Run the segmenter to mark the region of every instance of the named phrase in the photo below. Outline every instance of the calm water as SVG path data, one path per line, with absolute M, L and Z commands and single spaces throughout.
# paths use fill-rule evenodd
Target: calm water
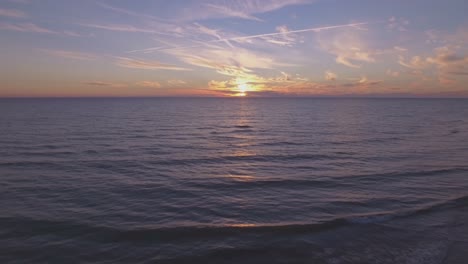
M 445 263 L 450 253 L 468 241 L 468 150 L 468 100 L 441 99 L 159 99 L 0 99 L 0 263 L 337 263 Z

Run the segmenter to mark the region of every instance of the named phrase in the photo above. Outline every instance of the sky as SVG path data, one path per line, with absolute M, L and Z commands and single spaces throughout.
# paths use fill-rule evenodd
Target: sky
M 462 0 L 170 0 L 0 0 L 0 97 L 197 96 L 339 96 L 428 97 L 468 97 L 468 1 Z

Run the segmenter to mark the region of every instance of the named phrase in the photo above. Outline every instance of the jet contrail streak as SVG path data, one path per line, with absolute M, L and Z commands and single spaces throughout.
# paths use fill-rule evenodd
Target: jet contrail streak
M 345 24 L 332 26 L 319 27 L 303 29 L 287 31 L 288 32 L 278 32 L 262 34 L 246 36 L 218 39 L 205 42 L 207 43 L 211 43 L 235 41 L 239 41 L 258 38 L 274 36 L 286 35 L 295 33 L 312 32 L 318 32 L 324 30 L 329 30 L 339 28 L 348 27 L 352 27 L 369 24 L 368 22 L 362 22 L 358 23 Z M 156 47 L 144 49 L 136 50 L 129 51 L 129 53 L 140 52 L 147 52 L 156 51 L 169 50 L 182 49 L 200 47 L 204 45 L 193 45 L 191 46 L 169 47 Z

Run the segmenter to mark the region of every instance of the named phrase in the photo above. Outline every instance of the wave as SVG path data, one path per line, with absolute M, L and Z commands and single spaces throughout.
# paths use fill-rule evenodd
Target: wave
M 322 160 L 326 159 L 331 160 L 335 160 L 342 159 L 342 157 L 338 156 L 322 154 L 296 154 L 294 155 L 278 154 L 276 155 L 246 155 L 240 156 L 230 155 L 215 157 L 198 158 L 188 159 L 180 159 L 156 160 L 148 161 L 148 163 L 156 165 L 176 165 L 199 164 L 221 164 L 233 162 L 268 162 L 289 161 L 312 160 Z
M 313 143 L 301 142 L 283 141 L 279 141 L 275 142 L 269 142 L 259 143 L 255 145 L 262 146 L 301 146 L 316 145 Z
M 219 179 L 223 181 L 212 181 L 208 182 L 204 181 L 189 181 L 188 184 L 192 187 L 202 188 L 219 189 L 225 189 L 234 188 L 238 189 L 249 188 L 273 188 L 277 187 L 282 188 L 327 187 L 327 186 L 335 188 L 341 185 L 346 185 L 346 183 L 338 182 L 331 179 L 322 180 L 320 179 L 274 179 L 276 178 L 268 179 L 257 179 L 249 177 L 232 175 L 221 178 Z M 234 179 L 234 181 L 224 181 L 229 177 Z
M 39 220 L 28 218 L 23 218 L 14 217 L 10 218 L 0 218 L 1 227 L 9 230 L 3 233 L 3 237 L 17 237 L 43 235 L 51 235 L 71 237 L 81 237 L 87 239 L 93 240 L 114 242 L 119 241 L 163 241 L 201 239 L 205 239 L 234 236 L 245 234 L 288 234 L 317 232 L 342 226 L 347 224 L 346 219 L 339 219 L 313 224 L 282 224 L 245 225 L 237 224 L 213 226 L 215 225 L 202 225 L 132 229 L 127 230 L 106 226 L 98 226 L 68 221 Z
M 440 210 L 446 208 L 457 208 L 464 207 L 468 206 L 468 195 L 461 196 L 455 197 L 449 199 L 420 206 L 415 208 L 393 212 L 360 215 L 352 216 L 347 219 L 350 223 L 357 224 L 368 224 L 384 222 L 397 218 L 407 218 L 426 214 Z
M 108 226 L 99 226 L 69 221 L 40 220 L 22 217 L 0 217 L 0 225 L 2 229 L 3 237 L 26 237 L 38 235 L 49 235 L 73 237 L 104 242 L 128 241 L 132 242 L 147 241 L 155 241 L 164 242 L 186 240 L 213 239 L 233 236 L 248 235 L 288 235 L 314 233 L 351 225 L 376 224 L 392 220 L 392 219 L 410 217 L 428 213 L 443 208 L 455 208 L 468 206 L 468 195 L 457 197 L 411 210 L 396 212 L 391 211 L 382 213 L 350 215 L 325 221 L 314 223 L 259 224 L 237 224 L 215 225 L 199 225 L 168 227 L 142 228 L 132 229 L 120 229 Z
M 238 125 L 234 126 L 235 128 L 244 129 L 248 129 L 252 128 L 252 126 L 246 125 Z
M 455 167 L 453 168 L 441 169 L 431 170 L 409 171 L 402 172 L 398 171 L 385 173 L 375 174 L 350 175 L 334 177 L 334 178 L 347 179 L 345 178 L 356 179 L 361 179 L 365 180 L 368 179 L 378 181 L 382 180 L 382 178 L 393 177 L 391 178 L 400 177 L 412 177 L 431 176 L 443 174 L 459 173 L 468 172 L 468 167 Z

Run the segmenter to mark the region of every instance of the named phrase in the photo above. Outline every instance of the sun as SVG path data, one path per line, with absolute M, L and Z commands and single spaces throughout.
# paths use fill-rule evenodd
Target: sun
M 247 95 L 246 91 L 247 92 L 249 88 L 249 85 L 245 83 L 243 83 L 238 85 L 238 94 L 237 92 L 236 96 L 245 96 Z
M 245 93 L 247 91 L 248 87 L 248 85 L 244 83 L 243 84 L 239 84 L 238 86 L 240 94 L 241 93 Z

